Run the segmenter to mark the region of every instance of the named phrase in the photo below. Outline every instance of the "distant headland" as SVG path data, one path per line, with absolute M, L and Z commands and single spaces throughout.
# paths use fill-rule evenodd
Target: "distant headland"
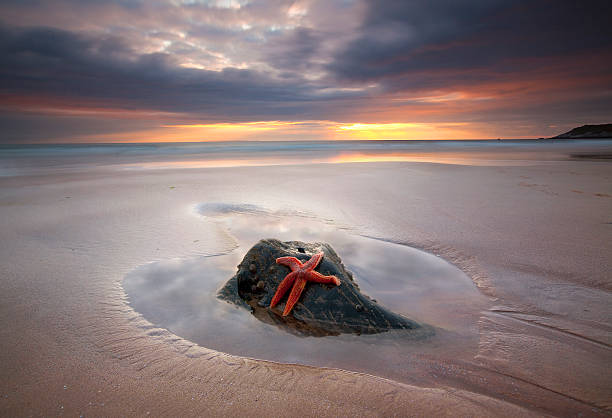
M 556 136 L 550 139 L 575 139 L 598 138 L 612 138 L 612 124 L 600 124 L 596 125 L 584 125 L 573 129 L 565 133 Z

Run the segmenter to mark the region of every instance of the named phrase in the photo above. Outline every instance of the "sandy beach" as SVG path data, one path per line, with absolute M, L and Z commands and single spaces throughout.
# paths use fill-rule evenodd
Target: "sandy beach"
M 95 165 L 74 156 L 60 159 L 4 156 L 0 181 L 0 416 L 247 416 L 392 416 L 606 416 L 612 409 L 612 189 L 611 141 L 581 144 L 577 141 L 511 150 L 493 147 L 461 152 L 457 150 L 401 153 L 315 151 L 306 158 L 298 152 L 268 160 L 220 157 L 214 161 L 172 156 L 157 158 L 95 156 Z M 222 353 L 158 327 L 131 306 L 122 281 L 131 271 L 147 263 L 234 253 L 240 258 L 247 252 L 226 230 L 193 209 L 206 202 L 250 205 L 302 216 L 351 234 L 418 248 L 448 261 L 468 276 L 485 303 L 474 308 L 473 341 L 456 353 L 449 346 L 443 354 L 429 354 L 425 344 L 413 358 L 414 375 L 406 381 L 348 369 L 277 363 Z

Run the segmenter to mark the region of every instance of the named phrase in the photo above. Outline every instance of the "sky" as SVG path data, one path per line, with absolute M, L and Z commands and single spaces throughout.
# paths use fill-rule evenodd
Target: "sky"
M 1 0 L 0 15 L 0 143 L 119 142 L 255 140 L 442 139 L 528 138 L 553 136 L 585 123 L 612 123 L 612 1 L 608 0 L 370 0 L 261 0 Z

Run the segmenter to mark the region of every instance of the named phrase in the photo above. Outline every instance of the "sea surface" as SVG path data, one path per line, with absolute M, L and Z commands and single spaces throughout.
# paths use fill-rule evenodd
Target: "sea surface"
M 36 175 L 49 173 L 117 169 L 125 170 L 150 169 L 202 168 L 282 165 L 378 162 L 400 162 L 404 161 L 470 165 L 529 165 L 534 161 L 554 162 L 595 154 L 609 158 L 612 150 L 612 139 L 591 140 L 479 140 L 405 141 L 263 141 L 176 143 L 137 143 L 20 145 L 0 145 L 0 176 Z

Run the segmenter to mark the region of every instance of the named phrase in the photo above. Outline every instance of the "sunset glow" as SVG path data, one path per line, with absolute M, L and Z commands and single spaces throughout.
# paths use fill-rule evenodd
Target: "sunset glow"
M 309 139 L 314 140 L 401 140 L 486 138 L 486 132 L 478 132 L 478 127 L 465 123 L 432 124 L 418 123 L 340 123 L 329 121 L 296 121 L 292 122 L 276 121 L 264 122 L 196 124 L 165 125 L 156 129 L 128 132 L 115 141 L 114 135 L 99 135 L 88 138 L 93 141 L 106 142 L 180 142 L 256 140 L 260 141 L 297 140 Z
M 436 124 L 418 123 L 355 123 L 338 125 L 337 130 L 340 138 L 346 138 L 375 140 L 379 139 L 392 140 L 444 139 L 483 138 L 486 136 L 478 136 L 478 132 L 470 131 L 467 123 L 440 123 Z
M 512 1 L 486 2 L 468 1 L 459 8 L 443 2 L 347 1 L 196 1 L 114 2 L 62 0 L 42 0 L 35 2 L 3 2 L 0 6 L 0 53 L 4 59 L 0 88 L 0 118 L 4 122 L 0 143 L 57 142 L 158 142 L 245 140 L 387 140 L 529 138 L 552 136 L 581 124 L 606 122 L 612 107 L 612 55 L 610 26 L 602 13 L 563 2 L 552 9 L 548 2 L 537 0 L 521 6 Z M 542 25 L 543 18 L 556 24 Z
M 205 124 L 195 124 L 173 125 L 165 125 L 166 128 L 202 129 L 234 130 L 238 131 L 242 130 L 251 131 L 276 129 L 293 125 L 299 124 L 299 122 L 293 122 L 269 121 L 263 122 L 236 123 L 227 123 Z

